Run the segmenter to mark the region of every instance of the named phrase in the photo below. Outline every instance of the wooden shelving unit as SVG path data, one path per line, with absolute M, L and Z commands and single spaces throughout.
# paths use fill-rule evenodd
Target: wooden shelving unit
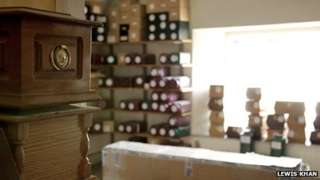
M 150 121 L 149 117 L 155 115 L 164 115 L 169 116 L 174 114 L 168 112 L 141 111 L 136 111 L 122 110 L 116 107 L 119 105 L 115 101 L 114 97 L 117 92 L 122 91 L 142 91 L 142 95 L 141 99 L 145 100 L 150 98 L 148 97 L 150 92 L 159 91 L 176 92 L 180 92 L 184 94 L 192 94 L 192 87 L 186 88 L 176 89 L 154 88 L 146 89 L 143 87 L 100 87 L 96 90 L 101 91 L 106 91 L 109 93 L 112 103 L 113 101 L 114 108 L 106 109 L 103 111 L 109 111 L 111 117 L 117 125 L 117 119 L 115 119 L 117 114 L 129 113 L 130 114 L 140 114 L 144 117 L 142 120 L 147 122 L 148 125 Z M 180 41 L 146 41 L 130 43 L 131 42 L 121 42 L 112 44 L 102 43 L 93 42 L 93 48 L 102 47 L 109 49 L 109 54 L 117 55 L 115 49 L 123 47 L 136 47 L 140 48 L 142 54 L 148 53 L 148 46 L 153 46 L 151 45 L 157 44 L 157 46 L 164 46 L 171 45 L 177 47 L 177 52 L 184 52 L 184 45 L 192 45 L 192 40 L 182 40 Z M 192 64 L 179 64 L 175 65 L 169 64 L 144 64 L 134 65 L 117 64 L 113 65 L 92 65 L 92 71 L 99 72 L 107 72 L 109 77 L 113 77 L 116 71 L 120 69 L 126 68 L 126 70 L 131 68 L 135 68 L 142 69 L 143 75 L 146 76 L 149 69 L 152 68 L 169 68 L 171 72 L 171 70 L 175 70 L 181 75 L 185 75 L 184 70 L 189 68 L 190 72 L 192 68 Z M 116 140 L 115 136 L 124 135 L 128 136 L 137 135 L 150 138 L 170 138 L 168 137 L 155 137 L 148 134 L 149 133 L 130 134 L 115 132 L 114 131 L 112 140 Z M 191 112 L 181 114 L 181 116 L 191 116 Z
M 192 87 L 188 88 L 176 89 L 168 89 L 158 88 L 154 88 L 146 89 L 142 87 L 101 87 L 97 89 L 102 90 L 126 90 L 130 91 L 133 90 L 150 91 L 162 91 L 175 92 L 188 93 L 192 93 Z

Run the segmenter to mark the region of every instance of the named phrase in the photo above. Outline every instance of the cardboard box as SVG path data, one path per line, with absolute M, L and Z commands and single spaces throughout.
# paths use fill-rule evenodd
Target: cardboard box
M 252 179 L 267 180 L 278 179 L 275 175 L 275 170 L 299 170 L 302 163 L 301 159 L 281 157 L 273 157 L 260 155 L 252 153 L 246 154 L 221 152 L 204 149 L 155 145 L 129 142 L 119 142 L 105 147 L 102 152 L 103 164 L 103 180 L 202 180 L 223 179 L 231 179 L 243 180 Z

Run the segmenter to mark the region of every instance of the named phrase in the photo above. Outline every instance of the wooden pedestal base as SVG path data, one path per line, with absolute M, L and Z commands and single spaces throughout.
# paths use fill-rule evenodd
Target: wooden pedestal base
M 5 154 L 0 156 L 13 156 L 19 173 L 19 180 L 48 180 L 52 179 L 69 180 L 90 180 L 95 179 L 90 172 L 91 166 L 87 155 L 90 143 L 88 135 L 88 130 L 92 122 L 92 113 L 98 109 L 93 108 L 73 106 L 65 106 L 65 108 L 61 108 L 50 111 L 51 109 L 28 112 L 19 113 L 19 115 L 9 114 L 0 112 L 0 125 L 4 130 L 13 154 Z

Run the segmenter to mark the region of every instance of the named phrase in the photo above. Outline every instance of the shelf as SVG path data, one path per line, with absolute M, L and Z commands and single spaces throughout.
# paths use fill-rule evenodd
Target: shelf
M 190 136 L 181 137 L 179 138 L 175 137 L 161 136 L 153 136 L 148 133 L 126 133 L 114 132 L 115 135 L 131 136 L 139 136 L 146 137 L 150 139 L 184 139 L 188 137 Z
M 187 39 L 183 40 L 172 40 L 156 41 L 149 41 L 133 42 L 119 42 L 115 43 L 99 42 L 92 42 L 92 45 L 97 46 L 108 46 L 113 45 L 113 46 L 130 45 L 138 45 L 155 44 L 178 44 L 176 45 L 185 44 L 191 44 L 192 42 L 192 40 L 190 39 Z
M 193 67 L 192 64 L 180 64 L 176 65 L 172 64 L 142 64 L 132 65 L 128 65 L 122 64 L 124 65 L 117 64 L 115 65 L 91 65 L 91 69 L 94 70 L 104 70 L 108 68 L 115 67 L 125 67 L 129 68 L 132 67 L 149 68 L 191 68 Z
M 115 108 L 115 109 L 112 110 L 115 111 L 122 112 L 133 113 L 137 113 L 152 114 L 160 114 L 169 115 L 173 115 L 177 113 L 166 112 L 162 112 L 148 111 L 141 111 L 143 110 L 134 111 L 124 110 Z M 191 112 L 187 112 L 187 113 L 178 114 L 178 115 L 185 116 L 190 116 L 191 114 Z
M 146 89 L 142 87 L 111 87 L 113 88 L 105 87 L 101 87 L 97 89 L 99 90 L 103 90 L 101 89 L 110 90 L 126 90 L 130 91 L 131 90 L 135 90 L 152 91 L 160 91 L 173 92 L 190 93 L 192 92 L 192 88 L 190 86 L 190 88 L 174 89 L 157 88 Z

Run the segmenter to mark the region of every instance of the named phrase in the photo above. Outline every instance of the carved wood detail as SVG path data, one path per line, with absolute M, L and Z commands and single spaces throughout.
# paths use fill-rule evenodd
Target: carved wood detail
M 24 149 L 23 145 L 28 136 L 29 125 L 26 123 L 23 123 L 19 124 L 12 124 L 8 125 L 7 132 L 8 137 L 12 150 L 17 167 L 20 175 L 20 179 L 23 180 L 24 174 L 24 164 L 25 156 Z
M 94 177 L 90 176 L 91 172 L 91 165 L 90 161 L 88 157 L 88 152 L 90 145 L 90 140 L 88 135 L 88 131 L 92 123 L 92 114 L 82 114 L 84 115 L 79 115 L 79 125 L 81 132 L 81 138 L 80 149 L 81 159 L 78 168 L 78 174 L 79 180 L 84 180 L 93 178 Z

